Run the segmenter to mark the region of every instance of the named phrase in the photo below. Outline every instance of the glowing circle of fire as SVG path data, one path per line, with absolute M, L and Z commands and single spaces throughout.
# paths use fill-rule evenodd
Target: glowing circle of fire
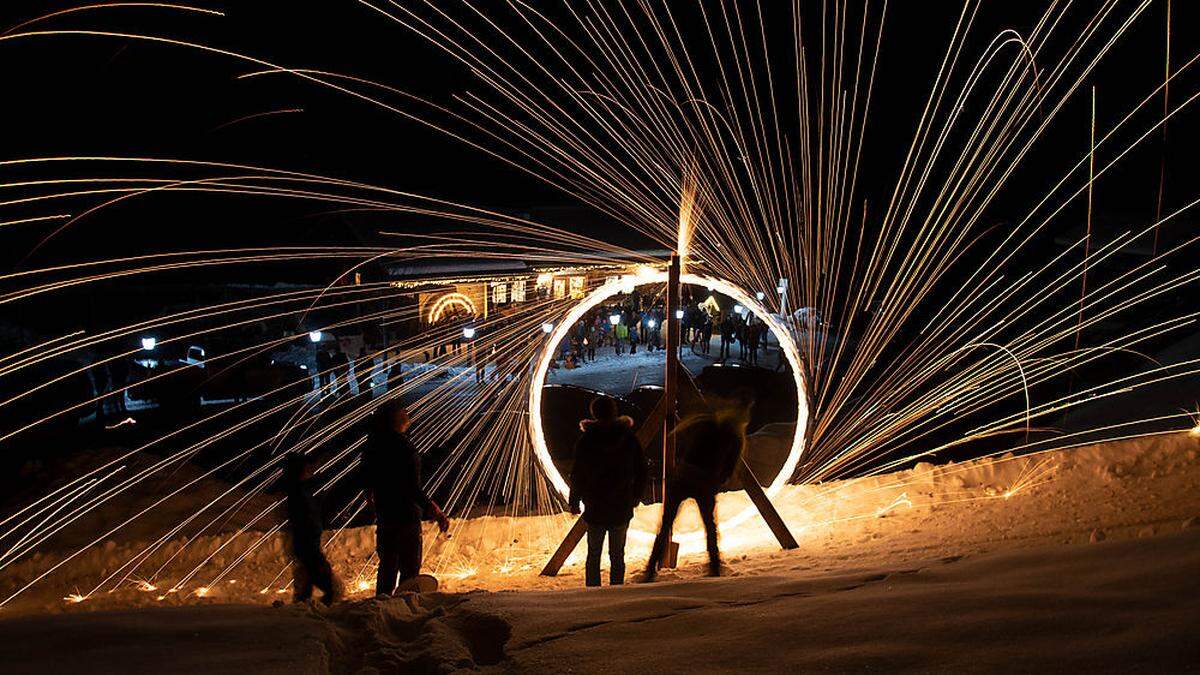
M 428 314 L 428 322 L 432 324 L 437 323 L 448 309 L 455 307 L 465 309 L 468 313 L 474 315 L 478 313 L 474 302 L 470 297 L 458 292 L 451 292 L 439 297 L 430 310 Z
M 537 459 L 546 477 L 565 501 L 569 496 L 569 486 L 554 464 L 545 439 L 541 413 L 543 387 L 557 345 L 567 333 L 588 311 L 617 294 L 629 292 L 634 286 L 667 281 L 667 271 L 646 268 L 633 275 L 610 280 L 590 293 L 566 315 L 549 336 L 530 381 L 528 417 L 530 434 Z M 786 325 L 773 315 L 751 295 L 731 282 L 721 279 L 683 272 L 680 283 L 695 285 L 715 290 L 731 297 L 752 314 L 765 322 L 776 336 L 782 350 L 790 365 L 797 394 L 796 430 L 786 460 L 765 491 L 768 496 L 776 495 L 794 473 L 803 452 L 808 411 L 806 389 L 802 373 L 799 349 Z M 752 517 L 756 511 L 753 506 L 748 506 L 735 516 L 720 523 L 720 530 L 727 530 Z M 639 540 L 653 539 L 654 533 L 630 528 L 630 535 Z M 697 531 L 676 536 L 681 543 L 703 537 L 703 532 Z

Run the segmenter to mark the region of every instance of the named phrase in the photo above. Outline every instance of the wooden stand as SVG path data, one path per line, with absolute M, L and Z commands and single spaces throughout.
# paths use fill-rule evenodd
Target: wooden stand
M 675 429 L 678 418 L 678 404 L 682 388 L 702 403 L 703 397 L 691 377 L 680 365 L 679 352 L 681 323 L 674 316 L 680 305 L 680 257 L 672 254 L 669 270 L 664 321 L 667 328 L 666 351 L 666 365 L 663 396 L 637 432 L 638 441 L 645 447 L 660 433 L 662 434 L 662 498 L 665 505 L 668 479 L 673 471 L 676 457 L 676 440 Z M 742 465 L 744 489 L 768 525 L 783 549 L 796 549 L 798 545 L 743 457 Z M 587 527 L 581 516 L 576 521 L 541 572 L 542 576 L 555 576 L 586 534 Z M 679 545 L 667 531 L 668 544 L 660 567 L 673 568 L 677 565 Z

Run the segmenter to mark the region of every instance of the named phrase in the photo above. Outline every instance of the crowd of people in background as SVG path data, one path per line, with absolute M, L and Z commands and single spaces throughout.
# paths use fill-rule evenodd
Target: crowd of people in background
M 643 310 L 628 304 L 599 306 L 580 319 L 559 346 L 558 360 L 564 368 L 575 368 L 597 360 L 597 348 L 611 348 L 615 355 L 636 355 L 638 351 L 651 352 L 664 349 L 666 341 L 664 330 L 665 309 L 660 303 Z M 719 350 L 716 360 L 723 362 L 733 359 L 736 345 L 736 358 L 751 365 L 757 365 L 761 354 L 766 353 L 768 326 L 746 311 L 715 311 L 696 303 L 688 303 L 682 311 L 680 351 L 689 348 L 697 355 L 711 356 L 714 338 L 719 338 Z
M 575 369 L 596 361 L 601 351 L 618 356 L 651 353 L 665 349 L 666 310 L 662 303 L 644 303 L 636 293 L 617 304 L 602 305 L 592 309 L 579 320 L 559 343 L 551 368 Z M 721 310 L 713 303 L 686 302 L 679 319 L 681 331 L 680 350 L 690 349 L 694 353 L 721 362 L 735 359 L 754 366 L 767 351 L 768 325 L 747 311 Z M 487 343 L 487 353 L 482 353 L 479 339 L 485 327 L 476 325 L 472 314 L 447 314 L 427 329 L 443 337 L 428 343 L 418 357 L 425 363 L 437 363 L 448 355 L 461 357 L 474 371 L 474 378 L 479 384 L 515 376 L 522 365 L 516 360 L 528 354 L 520 348 L 507 349 L 493 341 Z M 316 345 L 314 390 L 337 397 L 353 394 L 370 396 L 380 374 L 391 388 L 403 382 L 404 359 L 398 348 L 375 355 L 362 345 L 352 360 L 337 342 Z M 509 326 L 504 318 L 492 318 L 487 323 L 486 330 L 505 332 Z M 438 374 L 448 378 L 452 371 L 444 369 Z

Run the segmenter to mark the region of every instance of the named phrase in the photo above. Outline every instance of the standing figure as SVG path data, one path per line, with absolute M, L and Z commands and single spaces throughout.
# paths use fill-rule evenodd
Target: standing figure
M 376 523 L 376 549 L 379 559 L 376 586 L 376 596 L 390 596 L 399 582 L 414 578 L 419 574 L 422 557 L 422 541 L 421 522 L 428 514 L 436 521 L 441 532 L 445 533 L 449 527 L 449 521 L 439 506 L 426 495 L 422 486 L 420 456 L 407 435 L 411 422 L 407 409 L 397 400 L 391 400 L 375 411 L 372 421 L 373 426 L 362 452 L 361 463 L 364 489 L 374 506 Z
M 721 415 L 703 415 L 682 424 L 677 430 L 679 438 L 679 455 L 674 474 L 668 478 L 661 524 L 648 561 L 644 581 L 653 581 L 665 551 L 666 542 L 682 502 L 690 498 L 695 500 L 706 532 L 710 576 L 720 576 L 720 559 L 715 511 L 716 497 L 722 485 L 729 479 L 740 460 L 748 415 L 743 410 Z
M 365 345 L 361 347 L 354 367 L 356 371 L 356 382 L 359 395 L 370 398 L 372 393 L 374 374 L 374 358 L 369 355 Z
M 746 332 L 748 343 L 748 360 L 750 364 L 757 365 L 759 345 L 763 333 L 762 331 L 763 325 L 759 320 L 754 320 L 746 326 Z
M 581 421 L 580 426 L 583 433 L 575 445 L 574 463 L 570 477 L 570 505 L 573 513 L 578 513 L 583 503 L 583 518 L 587 526 L 586 586 L 599 586 L 601 582 L 600 567 L 602 549 L 606 535 L 608 539 L 610 566 L 610 585 L 621 585 L 624 581 L 624 546 L 628 527 L 646 484 L 647 467 L 642 448 L 633 431 L 633 422 L 629 417 L 619 416 L 615 400 L 607 396 L 598 396 L 589 404 L 592 418 Z
M 318 394 L 324 397 L 326 387 L 330 385 L 333 379 L 333 363 L 330 353 L 325 349 L 318 347 L 316 351 L 315 357 L 318 381 Z
M 286 495 L 285 505 L 288 521 L 288 529 L 293 558 L 294 602 L 305 602 L 312 598 L 314 586 L 323 592 L 322 602 L 329 606 L 341 596 L 340 586 L 321 547 L 321 537 L 323 526 L 321 512 L 315 497 L 311 468 L 306 456 L 298 452 L 292 452 L 285 456 L 283 468 L 283 482 Z
M 702 343 L 702 353 L 706 355 L 710 354 L 711 348 L 711 342 L 714 330 L 714 324 L 713 317 L 706 311 L 702 311 L 701 314 L 700 338 Z
M 724 361 L 731 357 L 731 350 L 737 330 L 737 326 L 731 315 L 726 315 L 719 326 L 721 342 L 720 360 Z

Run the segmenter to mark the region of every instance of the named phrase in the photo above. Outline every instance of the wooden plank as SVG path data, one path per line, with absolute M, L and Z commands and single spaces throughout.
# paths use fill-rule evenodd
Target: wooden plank
M 645 449 L 650 442 L 661 432 L 666 408 L 665 398 L 660 398 L 659 402 L 646 418 L 641 426 L 636 433 L 639 444 Z
M 743 456 L 742 461 L 742 482 L 745 490 L 784 551 L 798 548 L 798 544 L 785 523 L 762 488 Z
M 587 530 L 587 525 L 582 517 L 578 517 L 574 524 L 540 573 L 543 576 L 556 576 L 570 555 L 583 539 Z

